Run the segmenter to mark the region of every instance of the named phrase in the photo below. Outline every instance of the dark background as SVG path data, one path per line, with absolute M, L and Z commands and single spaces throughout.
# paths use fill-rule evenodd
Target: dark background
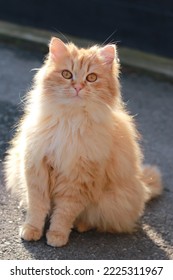
M 58 31 L 72 35 L 78 36 L 89 39 L 97 40 L 103 42 L 115 31 L 114 35 L 107 41 L 117 42 L 121 46 L 125 46 L 160 55 L 171 57 L 173 58 L 173 0 L 167 0 L 94 0 L 45 0 L 0 0 L 0 19 L 46 29 L 53 31 Z

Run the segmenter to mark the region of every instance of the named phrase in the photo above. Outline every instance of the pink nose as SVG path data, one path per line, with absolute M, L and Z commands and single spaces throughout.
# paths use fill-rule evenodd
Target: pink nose
M 73 86 L 77 93 L 83 88 L 83 85 L 81 84 L 76 84 Z

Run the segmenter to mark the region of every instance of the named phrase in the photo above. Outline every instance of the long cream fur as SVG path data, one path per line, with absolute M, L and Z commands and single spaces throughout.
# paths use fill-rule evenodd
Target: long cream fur
M 95 46 L 88 49 L 79 49 L 72 44 L 65 44 L 55 37 L 51 40 L 49 54 L 43 66 L 36 75 L 33 88 L 28 94 L 25 109 L 25 113 L 18 126 L 17 132 L 8 151 L 5 163 L 5 175 L 7 187 L 26 198 L 27 208 L 26 220 L 20 232 L 22 238 L 26 240 L 37 240 L 42 237 L 46 216 L 50 215 L 50 227 L 46 235 L 48 244 L 54 246 L 62 246 L 67 243 L 71 229 L 75 226 L 80 232 L 95 228 L 100 231 L 117 232 L 132 232 L 135 228 L 136 223 L 142 214 L 146 201 L 162 193 L 161 175 L 156 167 L 142 165 L 143 156 L 138 143 L 139 137 L 133 118 L 126 111 L 121 98 L 120 89 L 118 78 L 119 68 L 115 45 L 109 45 L 102 47 Z M 68 70 L 73 75 L 71 79 L 63 78 L 62 70 Z M 90 82 L 86 79 L 92 72 L 97 77 L 96 81 Z

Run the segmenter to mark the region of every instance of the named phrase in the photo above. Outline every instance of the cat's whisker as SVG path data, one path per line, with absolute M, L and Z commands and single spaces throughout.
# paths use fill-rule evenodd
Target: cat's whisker
M 54 28 L 54 29 L 57 33 L 61 35 L 61 38 L 62 36 L 69 45 L 69 41 L 68 38 L 64 35 L 66 34 L 64 34 L 59 30 L 56 28 Z
M 20 101 L 19 104 L 25 104 L 26 98 L 26 96 L 22 96 L 21 98 L 21 93 L 19 91 L 19 97 Z
M 32 68 L 30 71 L 30 72 L 35 71 L 39 71 L 41 69 L 39 68 Z
M 104 46 L 107 41 L 117 32 L 116 28 L 105 40 L 101 45 L 102 46 Z M 109 43 L 110 45 L 110 42 Z

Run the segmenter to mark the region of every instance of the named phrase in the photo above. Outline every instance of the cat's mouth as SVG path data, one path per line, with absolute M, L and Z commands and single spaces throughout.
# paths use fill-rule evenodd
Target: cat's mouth
M 78 93 L 72 96 L 74 98 L 81 98 L 81 97 Z
M 81 99 L 82 97 L 81 91 L 77 92 L 76 90 L 75 92 L 71 94 L 71 96 L 72 98 Z
M 66 92 L 67 94 L 67 98 L 69 98 L 73 100 L 84 100 L 85 98 L 85 92 L 82 90 L 78 91 L 74 90 L 70 90 Z

